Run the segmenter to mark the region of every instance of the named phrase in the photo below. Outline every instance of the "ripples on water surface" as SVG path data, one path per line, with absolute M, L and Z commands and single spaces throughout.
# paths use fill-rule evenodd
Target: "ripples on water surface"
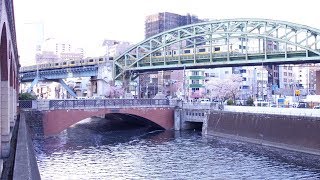
M 315 179 L 320 178 L 319 161 L 312 156 L 310 160 L 306 160 L 307 155 L 294 153 L 267 148 L 220 138 L 202 138 L 200 132 L 187 132 L 159 131 L 146 134 L 145 129 L 121 130 L 114 130 L 106 132 L 93 130 L 83 127 L 75 127 L 63 132 L 59 136 L 47 138 L 43 140 L 34 140 L 38 164 L 42 179 L 51 179 L 55 180 L 70 179 Z

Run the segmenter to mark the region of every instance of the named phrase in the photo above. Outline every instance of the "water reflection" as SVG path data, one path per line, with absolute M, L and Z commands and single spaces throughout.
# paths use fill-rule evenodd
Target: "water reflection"
M 93 123 L 77 125 L 69 129 L 58 136 L 34 141 L 37 151 L 37 157 L 42 179 L 303 179 L 313 179 L 320 178 L 319 158 L 311 157 L 301 154 L 244 143 L 221 138 L 203 138 L 200 132 L 193 132 L 159 131 L 145 127 L 137 126 L 133 128 L 129 128 L 124 124 L 117 124 L 122 128 L 110 130 L 107 124 L 101 127 L 101 122 L 97 122 Z

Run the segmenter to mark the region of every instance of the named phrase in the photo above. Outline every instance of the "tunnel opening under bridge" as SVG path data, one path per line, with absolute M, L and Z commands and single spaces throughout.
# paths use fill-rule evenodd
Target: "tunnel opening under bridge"
M 89 118 L 84 119 L 76 123 L 69 127 L 80 127 L 90 129 L 98 132 L 119 131 L 125 131 L 129 130 L 138 129 L 148 132 L 151 131 L 160 130 L 164 130 L 166 129 L 162 127 L 156 123 L 148 119 L 133 114 L 121 113 L 109 113 L 104 115 L 98 116 L 93 116 Z

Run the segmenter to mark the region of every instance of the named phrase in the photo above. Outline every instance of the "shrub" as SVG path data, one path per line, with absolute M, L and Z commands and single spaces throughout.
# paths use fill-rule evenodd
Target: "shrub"
M 20 93 L 19 96 L 19 100 L 33 100 L 37 99 L 35 95 L 33 95 L 30 93 Z
M 248 98 L 246 104 L 247 102 L 247 106 L 254 106 L 254 100 L 250 97 Z
M 229 99 L 228 101 L 227 99 L 227 105 L 233 105 L 234 104 L 233 100 Z

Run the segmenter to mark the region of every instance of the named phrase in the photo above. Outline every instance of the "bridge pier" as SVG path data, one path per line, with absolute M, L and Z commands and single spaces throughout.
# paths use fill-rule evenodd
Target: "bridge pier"
M 175 130 L 185 130 L 196 129 L 207 119 L 208 115 L 208 114 L 207 110 L 199 109 L 186 109 L 176 108 L 174 112 L 174 126 Z M 204 127 L 202 126 L 201 126 L 202 128 Z

